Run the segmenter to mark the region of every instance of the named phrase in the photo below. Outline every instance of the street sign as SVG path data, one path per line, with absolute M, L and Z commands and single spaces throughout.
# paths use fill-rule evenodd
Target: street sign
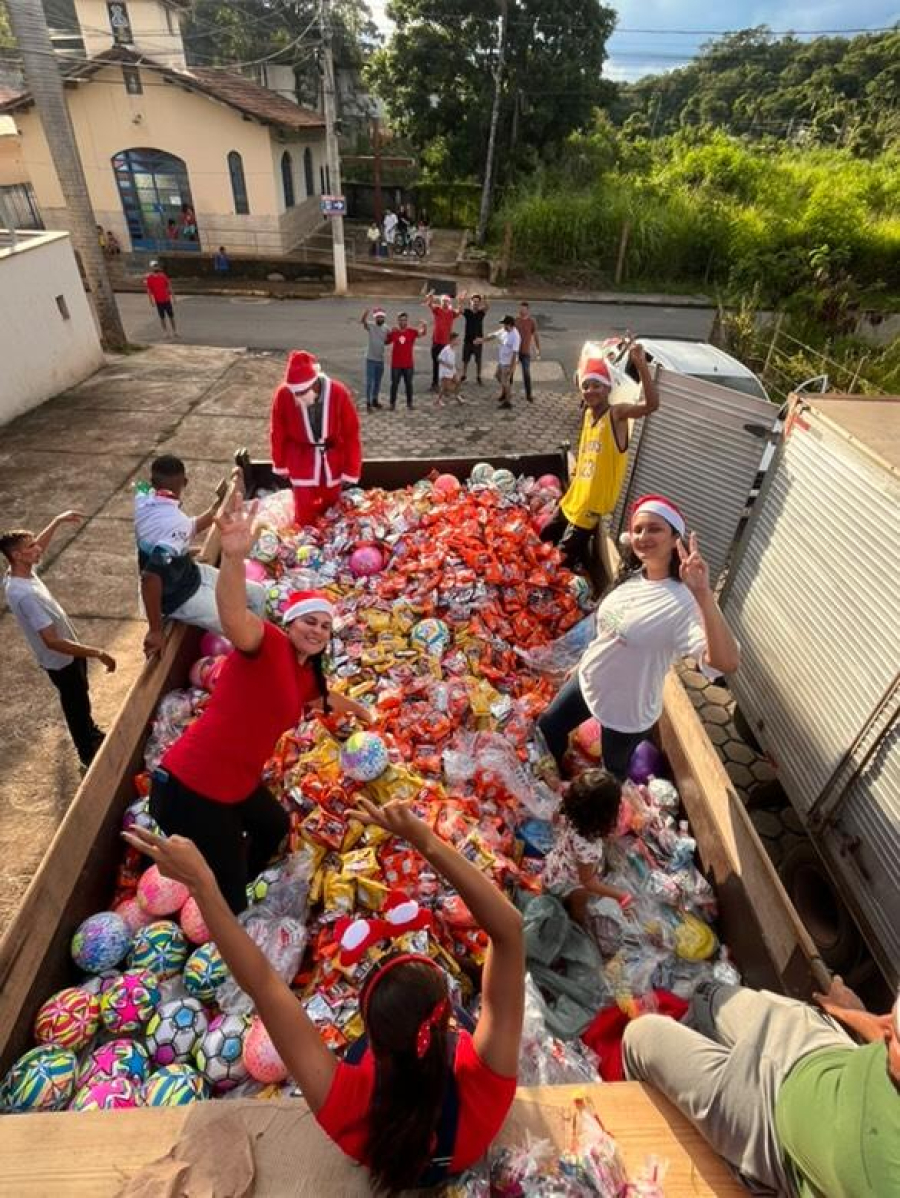
M 346 215 L 346 198 L 343 196 L 321 195 L 321 210 L 323 214 L 333 216 L 342 216 Z

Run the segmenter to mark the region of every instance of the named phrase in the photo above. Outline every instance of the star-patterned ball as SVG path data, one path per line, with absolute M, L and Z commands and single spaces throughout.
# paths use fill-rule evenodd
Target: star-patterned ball
M 173 1064 L 161 1067 L 153 1072 L 143 1086 L 142 1097 L 144 1105 L 152 1107 L 169 1107 L 186 1105 L 206 1098 L 209 1091 L 204 1080 L 196 1070 L 187 1064 Z
M 125 972 L 105 991 L 100 1000 L 101 1017 L 107 1030 L 117 1035 L 138 1033 L 152 1016 L 160 1000 L 159 984 L 155 975 L 146 968 Z
M 50 1044 L 78 1052 L 88 1044 L 96 1033 L 100 1024 L 100 999 L 81 987 L 67 987 L 57 992 L 41 1006 L 36 1017 L 34 1031 L 36 1040 L 43 1044 Z
M 149 969 L 160 981 L 173 977 L 182 970 L 189 951 L 189 944 L 179 925 L 171 920 L 157 920 L 136 932 L 128 961 L 129 969 Z
M 62 1110 L 68 1105 L 75 1087 L 77 1068 L 77 1058 L 71 1050 L 51 1045 L 42 1045 L 28 1051 L 14 1063 L 0 1086 L 0 1109 L 14 1112 Z

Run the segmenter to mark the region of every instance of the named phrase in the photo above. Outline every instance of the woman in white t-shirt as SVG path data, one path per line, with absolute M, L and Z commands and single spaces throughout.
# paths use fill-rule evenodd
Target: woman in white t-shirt
M 709 676 L 733 672 L 739 665 L 740 650 L 719 609 L 710 586 L 708 567 L 700 554 L 694 532 L 685 547 L 686 522 L 676 506 L 662 496 L 648 495 L 635 502 L 631 517 L 631 546 L 614 585 L 599 604 L 596 617 L 596 636 L 579 665 L 538 722 L 549 749 L 561 766 L 571 731 L 592 715 L 601 723 L 603 766 L 618 777 L 625 778 L 634 747 L 649 735 L 662 710 L 663 687 L 667 670 L 680 657 L 693 656 Z

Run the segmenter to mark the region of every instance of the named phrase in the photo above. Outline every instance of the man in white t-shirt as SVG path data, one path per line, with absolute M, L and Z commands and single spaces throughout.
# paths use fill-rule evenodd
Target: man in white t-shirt
M 159 652 L 164 644 L 164 621 L 168 619 L 195 625 L 210 631 L 222 632 L 215 596 L 218 569 L 208 564 L 196 562 L 191 552 L 191 539 L 212 525 L 219 503 L 218 498 L 199 517 L 191 518 L 181 508 L 181 498 L 188 482 L 185 465 L 179 457 L 167 454 L 156 458 L 151 466 L 151 485 L 140 484 L 136 490 L 134 504 L 135 535 L 137 544 L 141 595 L 149 627 L 143 643 L 147 657 Z M 248 606 L 262 617 L 265 607 L 265 588 L 259 583 L 248 580 L 246 584 Z M 241 472 L 236 466 L 231 477 L 242 482 Z
M 450 333 L 450 340 L 441 350 L 438 357 L 438 367 L 439 389 L 436 399 L 437 406 L 444 407 L 448 399 L 455 398 L 460 405 L 465 403 L 460 393 L 460 380 L 457 368 L 457 361 L 456 357 L 459 340 L 459 334 L 454 331 Z
M 512 409 L 512 380 L 521 345 L 521 336 L 516 327 L 516 322 L 514 316 L 508 315 L 503 318 L 501 328 L 494 333 L 475 341 L 476 345 L 489 340 L 497 340 L 499 344 L 496 377 L 500 386 L 500 395 L 496 398 L 500 409 L 508 410 Z
M 393 249 L 394 239 L 398 223 L 398 217 L 391 209 L 387 209 L 384 216 L 383 225 L 384 238 L 390 253 Z
M 45 671 L 58 692 L 68 728 L 80 760 L 85 767 L 89 766 L 105 735 L 93 720 L 89 693 L 87 658 L 99 659 L 109 673 L 116 669 L 116 660 L 102 649 L 82 644 L 64 610 L 34 571 L 59 527 L 64 524 L 80 524 L 84 518 L 81 512 L 69 509 L 56 517 L 37 537 L 30 530 L 16 529 L 0 534 L 0 550 L 11 566 L 3 583 L 9 608 L 17 620 L 38 663 Z

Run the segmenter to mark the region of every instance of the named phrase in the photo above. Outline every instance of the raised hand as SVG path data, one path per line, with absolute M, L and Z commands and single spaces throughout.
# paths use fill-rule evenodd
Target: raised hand
M 226 557 L 245 559 L 249 554 L 255 540 L 255 522 L 258 506 L 258 501 L 252 502 L 248 507 L 244 506 L 242 494 L 236 489 L 227 504 L 215 519 L 215 524 L 219 531 L 222 555 Z
M 79 524 L 84 521 L 85 516 L 82 511 L 75 509 L 69 509 L 61 513 L 56 517 L 56 521 L 61 524 L 64 523 Z
M 628 350 L 629 360 L 639 372 L 647 365 L 646 353 L 643 346 L 638 342 L 633 342 Z
M 427 825 L 410 811 L 409 802 L 404 800 L 391 800 L 380 808 L 366 798 L 360 797 L 358 801 L 359 805 L 347 814 L 367 825 L 375 825 L 396 836 L 406 840 L 415 847 L 420 847 L 429 831 Z
M 697 599 L 702 598 L 709 594 L 710 588 L 709 567 L 700 553 L 696 533 L 690 533 L 687 548 L 681 540 L 676 541 L 676 546 L 680 561 L 680 579 Z
M 193 841 L 181 836 L 161 837 L 136 826 L 120 834 L 130 845 L 151 858 L 165 876 L 180 882 L 193 890 L 213 876 L 212 872 Z

